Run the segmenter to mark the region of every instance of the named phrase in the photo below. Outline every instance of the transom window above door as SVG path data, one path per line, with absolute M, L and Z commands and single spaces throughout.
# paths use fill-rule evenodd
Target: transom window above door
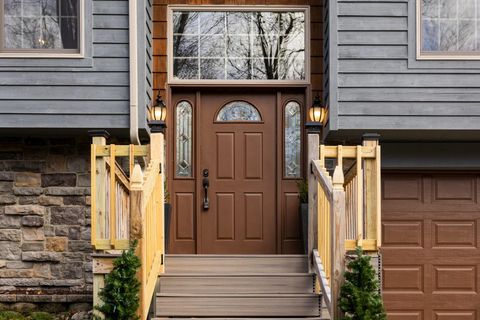
M 18 53 L 19 55 L 23 53 L 38 54 L 71 54 L 80 53 L 81 45 L 80 41 L 81 7 L 83 0 L 0 0 L 2 13 L 1 18 L 2 22 L 1 33 L 0 53 Z
M 417 0 L 417 58 L 426 58 L 459 59 L 470 58 L 480 58 L 480 0 Z
M 307 14 L 306 9 L 287 10 L 281 11 L 226 10 L 222 8 L 214 11 L 210 7 L 209 11 L 201 10 L 171 9 L 170 57 L 171 72 L 174 80 L 227 80 L 236 81 L 240 80 L 259 81 L 271 80 L 302 81 L 306 80 L 306 20 Z

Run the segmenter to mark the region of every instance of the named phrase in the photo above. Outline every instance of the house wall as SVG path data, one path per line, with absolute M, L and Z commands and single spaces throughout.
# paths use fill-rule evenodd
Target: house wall
M 126 129 L 130 127 L 129 90 L 129 2 L 125 0 L 84 0 L 85 4 L 85 54 L 84 58 L 0 58 L 0 128 L 44 128 L 73 129 L 77 128 L 94 129 Z M 151 0 L 142 0 L 137 2 L 138 10 L 138 23 L 139 109 L 139 122 L 141 128 L 145 128 L 145 107 L 151 100 L 151 73 L 149 69 L 149 60 L 151 56 Z
M 352 1 L 328 0 L 330 8 L 329 25 L 330 67 L 327 72 L 330 92 L 330 121 L 327 135 L 341 134 L 341 131 L 358 130 L 357 137 L 366 131 L 397 130 L 478 130 L 480 126 L 479 92 L 480 78 L 478 74 L 480 67 L 479 61 L 421 61 L 416 59 L 415 52 L 416 39 L 415 32 L 415 0 L 394 0 L 390 1 L 366 0 Z M 463 139 L 465 135 L 459 134 L 456 138 Z M 420 138 L 414 135 L 409 138 Z
M 0 145 L 0 303 L 23 303 L 28 302 L 69 304 L 81 302 L 92 302 L 92 275 L 90 235 L 90 175 L 89 171 L 90 143 L 89 138 L 5 138 L 1 137 Z
M 153 80 L 153 87 L 155 94 L 159 93 L 164 97 L 166 96 L 167 80 L 167 6 L 176 4 L 199 5 L 241 5 L 245 6 L 260 5 L 283 5 L 287 6 L 298 5 L 310 5 L 310 11 L 311 18 L 310 32 L 311 38 L 310 42 L 311 64 L 311 90 L 316 94 L 322 95 L 323 63 L 323 29 L 322 22 L 323 6 L 320 0 L 294 0 L 290 1 L 286 0 L 153 0 L 153 10 L 154 14 L 153 33 L 154 45 L 153 52 L 154 56 L 153 61 L 153 69 L 154 73 Z

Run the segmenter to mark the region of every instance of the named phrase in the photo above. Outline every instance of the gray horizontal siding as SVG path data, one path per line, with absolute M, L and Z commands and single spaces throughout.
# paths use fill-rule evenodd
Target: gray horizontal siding
M 333 131 L 374 130 L 480 130 L 480 70 L 470 61 L 460 61 L 457 68 L 412 67 L 409 62 L 411 49 L 416 45 L 410 37 L 415 22 L 414 11 L 411 7 L 415 0 L 406 1 L 398 0 L 351 0 L 345 1 L 329 0 L 337 4 L 336 21 L 336 29 L 331 31 L 330 36 L 337 39 L 336 47 L 337 53 L 334 62 L 338 68 L 336 73 L 330 72 L 328 81 L 336 86 L 337 100 L 328 104 L 332 107 L 329 129 Z
M 16 61 L 0 58 L 0 128 L 83 128 L 88 129 L 129 128 L 129 65 L 128 0 L 104 1 L 86 0 L 86 30 L 88 34 L 86 46 L 89 50 L 85 59 L 71 59 L 74 63 L 66 64 L 60 59 L 15 59 Z M 82 60 L 89 61 L 83 64 Z

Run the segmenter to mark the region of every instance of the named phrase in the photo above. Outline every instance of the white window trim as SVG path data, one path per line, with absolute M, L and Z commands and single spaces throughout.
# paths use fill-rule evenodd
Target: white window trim
M 85 56 L 85 0 L 80 0 L 79 7 L 79 25 L 80 37 L 79 44 L 80 48 L 79 52 L 72 53 L 48 52 L 41 51 L 37 52 L 33 51 L 23 52 L 0 52 L 0 58 L 70 58 L 75 59 L 84 58 Z M 0 1 L 0 5 L 4 6 L 4 1 Z M 0 17 L 3 22 L 4 17 Z
M 421 19 L 421 0 L 416 0 L 416 55 L 416 60 L 480 60 L 480 51 L 476 52 L 464 52 L 466 53 L 459 52 L 455 52 L 451 53 L 438 51 L 438 53 L 432 52 L 425 53 L 421 51 L 422 41 L 421 28 L 422 24 Z
M 200 6 L 178 5 L 169 5 L 167 12 L 167 74 L 168 72 L 167 83 L 170 85 L 227 85 L 232 86 L 239 85 L 259 85 L 292 86 L 299 85 L 304 86 L 310 84 L 310 7 L 301 5 L 295 6 L 275 6 L 277 5 L 267 6 L 262 5 L 256 6 L 242 6 L 220 5 L 204 5 Z M 219 80 L 199 79 L 175 79 L 173 76 L 173 32 L 172 28 L 174 11 L 254 11 L 267 11 L 271 12 L 284 11 L 291 11 L 304 12 L 305 16 L 305 79 L 301 80 L 278 80 L 274 79 L 266 80 L 231 80 L 223 79 Z

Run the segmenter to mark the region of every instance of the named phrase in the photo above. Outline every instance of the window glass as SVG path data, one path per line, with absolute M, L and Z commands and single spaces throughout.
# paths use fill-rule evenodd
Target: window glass
M 193 113 L 192 106 L 187 101 L 183 101 L 177 104 L 176 111 L 176 176 L 181 177 L 192 177 L 192 121 Z
M 305 12 L 227 12 L 173 11 L 173 62 L 174 78 L 179 79 L 278 80 L 305 80 Z
M 284 118 L 284 171 L 285 177 L 294 178 L 300 177 L 301 159 L 301 115 L 300 106 L 297 102 L 291 101 L 286 104 Z
M 262 120 L 259 111 L 252 105 L 244 101 L 234 101 L 227 104 L 218 112 L 217 116 L 216 121 L 222 122 L 235 121 L 240 121 L 257 122 Z
M 421 42 L 420 47 L 422 53 L 449 53 L 458 54 L 473 53 L 480 50 L 480 26 L 479 22 L 480 14 L 480 0 L 420 0 L 421 28 Z
M 79 47 L 79 0 L 3 0 L 3 40 L 2 49 L 5 51 L 18 51 L 35 49 L 42 50 L 69 50 L 78 51 Z

